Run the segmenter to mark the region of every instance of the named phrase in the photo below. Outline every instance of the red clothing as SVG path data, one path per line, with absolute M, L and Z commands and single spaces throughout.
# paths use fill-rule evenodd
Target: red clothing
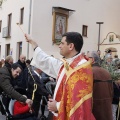
M 84 56 L 84 57 L 88 62 L 89 58 L 85 55 Z
M 28 105 L 27 104 L 23 104 L 18 101 L 16 101 L 14 105 L 13 114 L 14 115 L 21 114 L 29 112 L 30 109 Z
M 58 112 L 58 116 L 56 120 L 96 120 L 93 115 L 92 112 L 92 93 L 93 79 L 91 65 L 90 61 L 85 63 L 73 69 L 70 69 L 70 66 L 68 72 L 66 69 L 66 74 L 67 78 L 63 85 L 63 92 L 61 100 L 60 107 Z
M 82 64 L 78 66 L 77 66 L 80 61 L 80 60 L 84 59 L 83 56 L 79 55 L 81 56 L 76 57 L 70 65 L 65 61 L 62 62 L 64 62 L 65 74 L 63 77 L 58 89 L 55 100 L 58 102 L 60 101 L 60 106 L 58 112 L 58 116 L 54 116 L 54 120 L 95 120 L 95 119 L 92 113 L 92 90 L 93 80 L 91 64 L 89 61 Z M 61 73 L 61 69 L 59 73 L 60 75 Z

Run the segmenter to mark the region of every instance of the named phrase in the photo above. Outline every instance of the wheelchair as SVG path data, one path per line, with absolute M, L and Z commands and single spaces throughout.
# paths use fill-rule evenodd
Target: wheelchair
M 0 103 L 2 110 L 1 112 L 3 116 L 4 114 L 6 116 L 6 120 L 36 120 L 38 119 L 34 116 L 34 112 L 33 114 L 29 113 L 22 114 L 18 115 L 20 114 L 16 115 L 13 115 L 13 110 L 14 104 L 16 100 L 15 100 L 11 98 L 4 92 L 2 92 L 2 94 L 0 96 Z

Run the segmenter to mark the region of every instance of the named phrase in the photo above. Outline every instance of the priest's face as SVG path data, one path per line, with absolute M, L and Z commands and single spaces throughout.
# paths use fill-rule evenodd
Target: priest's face
M 60 50 L 60 53 L 63 57 L 68 58 L 69 55 L 71 51 L 70 50 L 70 43 L 69 45 L 66 41 L 66 37 L 63 37 L 59 46 Z

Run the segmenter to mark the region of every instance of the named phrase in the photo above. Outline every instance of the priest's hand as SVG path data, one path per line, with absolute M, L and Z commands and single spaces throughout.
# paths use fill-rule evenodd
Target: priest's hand
M 30 43 L 32 46 L 34 50 L 36 47 L 38 47 L 38 44 L 34 41 L 30 35 L 26 34 L 25 33 L 26 42 Z
M 51 111 L 56 112 L 57 110 L 57 109 L 56 105 L 57 101 L 53 99 L 49 99 L 48 104 L 48 110 Z

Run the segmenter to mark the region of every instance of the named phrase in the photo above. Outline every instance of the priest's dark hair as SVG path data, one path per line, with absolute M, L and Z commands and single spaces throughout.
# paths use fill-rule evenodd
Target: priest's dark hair
M 69 45 L 69 43 L 73 43 L 76 51 L 79 52 L 81 51 L 83 44 L 83 38 L 80 33 L 76 32 L 68 32 L 64 34 L 63 33 L 62 37 L 66 37 L 66 41 Z

